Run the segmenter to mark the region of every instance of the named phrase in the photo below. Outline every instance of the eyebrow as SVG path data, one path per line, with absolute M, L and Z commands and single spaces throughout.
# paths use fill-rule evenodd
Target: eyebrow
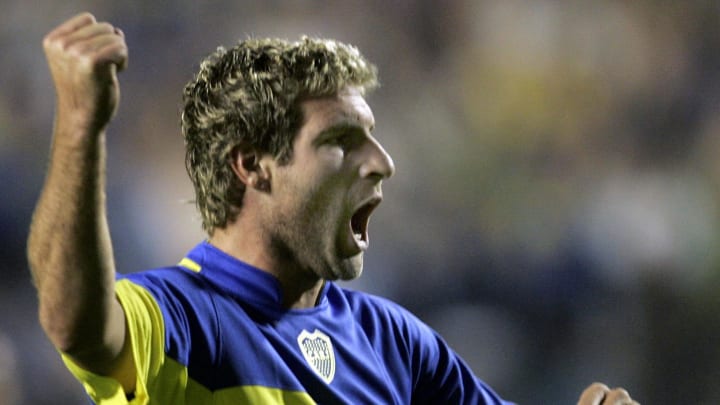
M 351 131 L 358 131 L 365 132 L 365 128 L 364 126 L 345 121 L 333 125 L 325 129 L 319 133 L 313 142 L 314 144 L 321 143 L 335 135 L 342 132 Z M 374 128 L 374 124 L 367 129 L 370 133 Z

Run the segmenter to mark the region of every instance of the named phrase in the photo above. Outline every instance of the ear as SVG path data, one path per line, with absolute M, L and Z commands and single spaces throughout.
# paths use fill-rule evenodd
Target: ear
M 234 172 L 240 181 L 245 185 L 246 189 L 251 188 L 263 191 L 269 191 L 269 185 L 270 175 L 263 161 L 261 153 L 255 148 L 247 145 L 239 145 L 232 151 L 231 165 Z

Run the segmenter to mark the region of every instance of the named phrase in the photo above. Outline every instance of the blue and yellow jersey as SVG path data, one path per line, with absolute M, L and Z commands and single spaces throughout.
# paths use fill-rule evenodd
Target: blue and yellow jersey
M 180 405 L 203 404 L 409 404 L 413 403 L 506 404 L 474 374 L 437 334 L 407 311 L 385 299 L 341 288 L 330 282 L 325 283 L 317 306 L 309 309 L 289 310 L 283 308 L 279 282 L 270 274 L 243 263 L 205 242 L 198 245 L 176 266 L 120 276 L 116 284 L 116 293 L 125 311 L 137 373 L 136 391 L 129 401 L 118 381 L 86 372 L 64 356 L 67 366 L 84 385 L 92 400 L 99 404 L 169 404 Z

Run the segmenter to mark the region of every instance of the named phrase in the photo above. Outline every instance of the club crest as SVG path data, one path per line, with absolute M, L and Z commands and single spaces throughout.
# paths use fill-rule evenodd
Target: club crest
M 335 372 L 335 358 L 332 343 L 329 337 L 316 329 L 312 334 L 305 329 L 299 334 L 297 339 L 299 347 L 306 361 L 315 372 L 319 376 L 329 385 L 333 379 Z

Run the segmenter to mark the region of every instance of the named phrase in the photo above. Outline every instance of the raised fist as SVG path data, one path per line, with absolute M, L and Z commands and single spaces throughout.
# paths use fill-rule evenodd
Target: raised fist
M 116 112 L 120 95 L 117 77 L 117 72 L 125 68 L 127 64 L 128 52 L 123 33 L 118 29 L 105 22 L 97 22 L 94 16 L 88 13 L 82 13 L 66 21 L 45 36 L 43 46 L 55 86 L 57 97 L 57 124 L 62 125 L 69 125 L 74 129 L 84 130 L 86 134 L 103 130 Z

